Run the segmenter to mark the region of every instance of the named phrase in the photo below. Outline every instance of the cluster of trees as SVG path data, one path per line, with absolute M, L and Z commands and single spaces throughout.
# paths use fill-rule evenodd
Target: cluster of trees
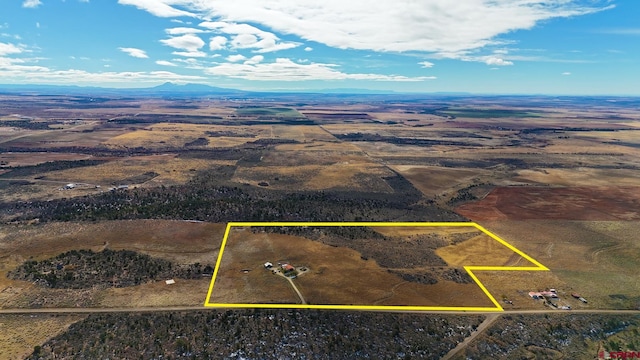
M 356 132 L 357 133 L 335 134 L 333 135 L 340 139 L 350 141 L 382 142 L 384 142 L 399 145 L 406 145 L 429 146 L 441 145 L 450 146 L 472 146 L 477 147 L 481 146 L 480 144 L 467 142 L 447 140 L 440 140 L 417 138 L 409 138 L 390 136 L 385 136 L 377 134 L 372 134 Z
M 5 120 L 0 122 L 0 127 L 13 127 L 26 129 L 33 130 L 50 130 L 49 125 L 60 123 L 58 122 L 45 122 L 26 120 Z
M 133 189 L 126 191 L 115 191 L 89 196 L 68 199 L 0 204 L 0 217 L 6 221 L 38 219 L 44 221 L 139 219 L 195 219 L 212 222 L 245 221 L 386 221 L 394 220 L 419 221 L 459 221 L 463 218 L 453 212 L 440 208 L 434 204 L 423 201 L 418 191 L 402 178 L 393 177 L 386 181 L 397 191 L 390 194 L 381 193 L 322 191 L 277 191 L 248 187 L 221 185 L 221 178 L 232 174 L 228 169 L 222 168 L 202 172 L 186 185 L 166 187 Z
M 100 252 L 94 252 L 90 250 L 74 250 L 63 253 L 55 257 L 39 261 L 29 260 L 14 270 L 7 273 L 9 278 L 34 282 L 52 288 L 82 289 L 96 287 L 124 287 L 138 285 L 153 280 L 162 280 L 172 278 L 181 278 L 185 279 L 200 278 L 205 274 L 209 275 L 213 274 L 213 267 L 209 265 L 204 266 L 199 263 L 188 265 L 177 265 L 165 259 L 155 258 L 129 250 L 121 250 L 115 251 L 106 249 Z
M 154 359 L 164 358 L 181 359 L 216 359 L 239 358 L 262 359 L 352 359 L 359 358 L 382 359 L 439 359 L 472 332 L 484 320 L 481 315 L 456 316 L 442 316 L 407 314 L 388 314 L 364 312 L 297 311 L 291 310 L 243 310 L 239 311 L 211 311 L 179 313 L 111 314 L 97 314 L 73 325 L 64 333 L 55 337 L 36 349 L 28 359 L 49 359 L 66 357 L 93 359 L 101 358 Z
M 631 350 L 636 351 L 640 346 L 640 315 L 600 315 L 578 314 L 554 314 L 552 315 L 505 315 L 466 349 L 466 358 L 518 359 L 533 358 L 563 358 L 562 354 L 571 354 L 570 358 L 594 358 L 597 354 L 598 348 L 601 343 L 607 351 Z

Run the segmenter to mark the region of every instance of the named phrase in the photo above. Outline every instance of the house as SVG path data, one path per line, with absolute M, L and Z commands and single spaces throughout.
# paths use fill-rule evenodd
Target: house
M 292 266 L 293 265 L 288 264 L 283 264 L 282 267 L 285 272 L 288 271 L 292 271 L 296 269 Z
M 264 265 L 265 268 L 267 269 L 271 269 L 273 266 L 273 264 L 269 262 L 266 262 Z

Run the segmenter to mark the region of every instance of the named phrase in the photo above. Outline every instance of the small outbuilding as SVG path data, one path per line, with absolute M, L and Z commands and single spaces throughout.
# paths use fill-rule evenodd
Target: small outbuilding
M 264 265 L 265 268 L 267 269 L 271 269 L 273 266 L 274 265 L 270 262 L 266 262 Z

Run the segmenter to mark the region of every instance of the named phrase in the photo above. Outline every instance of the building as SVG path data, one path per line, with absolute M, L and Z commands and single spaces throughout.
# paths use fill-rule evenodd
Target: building
M 267 269 L 271 269 L 273 266 L 273 264 L 269 262 L 266 262 L 264 265 L 265 268 Z
M 283 270 L 286 271 L 291 271 L 295 270 L 295 267 L 291 266 L 293 265 L 287 264 L 283 264 L 282 267 Z

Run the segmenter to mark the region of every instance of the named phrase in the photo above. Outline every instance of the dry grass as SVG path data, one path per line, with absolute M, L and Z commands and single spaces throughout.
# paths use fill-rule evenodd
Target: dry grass
M 534 265 L 494 239 L 485 234 L 482 234 L 460 243 L 436 249 L 436 254 L 446 261 L 449 266 L 461 267 L 470 265 L 481 266 L 534 266 Z
M 232 147 L 244 144 L 255 139 L 251 137 L 241 137 L 225 136 L 210 138 L 207 134 L 208 131 L 228 131 L 232 132 L 236 131 L 240 134 L 266 134 L 267 130 L 262 126 L 248 131 L 246 127 L 224 127 L 212 125 L 188 124 L 178 124 L 160 123 L 148 127 L 144 129 L 130 132 L 108 139 L 104 144 L 112 148 L 133 147 L 141 147 L 153 149 L 172 147 L 182 147 L 186 144 L 199 138 L 209 138 L 209 143 L 208 147 Z
M 149 172 L 155 172 L 160 175 L 145 184 L 149 186 L 184 184 L 194 176 L 197 171 L 209 168 L 216 165 L 233 165 L 236 161 L 216 160 L 190 159 L 179 158 L 171 154 L 161 155 L 130 157 L 121 159 L 90 167 L 77 168 L 47 173 L 45 179 L 66 182 L 88 183 L 105 186 L 121 184 L 122 180 Z
M 134 287 L 108 289 L 101 292 L 99 296 L 100 300 L 96 305 L 100 307 L 152 307 L 175 306 L 195 306 L 202 305 L 206 298 L 210 282 L 210 277 L 204 277 L 200 280 L 195 280 L 173 279 L 177 282 L 172 285 L 167 285 L 162 281 L 142 285 Z
M 24 137 L 17 137 L 13 140 L 5 142 L 2 146 L 10 146 L 30 148 L 47 148 L 70 147 L 78 146 L 81 147 L 97 147 L 104 142 L 111 138 L 125 134 L 131 130 L 123 129 L 104 129 L 97 131 L 85 133 L 80 131 L 62 130 L 28 131 Z
M 278 234 L 254 233 L 247 229 L 234 229 L 229 237 L 212 297 L 211 302 L 268 303 L 295 303 L 299 301 L 284 279 L 263 268 L 263 262 L 270 261 L 275 264 L 279 262 L 308 267 L 309 271 L 294 280 L 306 300 L 311 304 L 398 305 L 448 306 L 490 306 L 489 301 L 476 284 L 457 284 L 446 280 L 434 285 L 427 285 L 407 282 L 381 268 L 375 261 L 362 259 L 360 253 L 350 249 L 325 245 L 321 243 L 299 237 Z M 249 270 L 246 274 L 243 270 Z
M 545 168 L 543 169 L 530 169 L 520 170 L 514 180 L 542 184 L 547 184 L 557 186 L 607 186 L 613 184 L 620 186 L 640 186 L 640 178 L 636 170 L 624 169 L 599 169 L 585 168 L 567 169 Z
M 0 233 L 0 307 L 24 307 L 37 298 L 50 307 L 63 306 L 133 306 L 138 303 L 145 306 L 164 305 L 198 305 L 203 302 L 207 292 L 209 279 L 195 280 L 178 280 L 174 286 L 166 286 L 162 281 L 124 289 L 84 290 L 43 289 L 22 281 L 10 280 L 6 278 L 7 272 L 29 259 L 39 260 L 51 257 L 70 250 L 87 249 L 98 251 L 106 247 L 114 250 L 127 249 L 166 259 L 181 264 L 201 263 L 214 265 L 224 230 L 224 225 L 181 221 L 137 220 L 135 221 L 118 221 L 91 223 L 54 223 L 37 226 L 26 226 L 4 227 Z
M 639 306 L 640 282 L 640 271 L 637 265 L 640 261 L 640 244 L 637 240 L 637 235 L 640 231 L 640 221 L 591 221 L 531 220 L 529 221 L 494 221 L 482 222 L 484 226 L 551 269 L 552 273 L 559 279 L 556 283 L 550 282 L 543 286 L 551 287 L 555 286 L 564 290 L 568 293 L 572 291 L 579 293 L 589 300 L 588 306 L 592 308 L 635 308 Z M 628 297 L 628 301 L 617 300 L 608 296 L 618 294 Z M 528 288 L 524 284 L 517 287 L 521 290 L 538 290 Z M 486 282 L 492 282 L 491 275 Z M 509 284 L 507 280 L 504 285 Z
M 55 315 L 37 314 L 35 315 L 0 315 L 0 359 L 23 359 L 33 352 L 35 346 L 42 344 L 51 338 L 63 332 L 73 323 L 85 319 L 84 315 Z
M 490 171 L 479 169 L 446 168 L 442 167 L 430 166 L 402 165 L 396 165 L 391 167 L 410 181 L 415 187 L 428 196 L 436 196 L 449 191 L 457 187 L 464 187 L 469 185 L 481 177 L 485 177 L 490 176 Z
M 196 175 L 198 171 L 220 165 L 234 165 L 236 161 L 221 160 L 187 159 L 178 158 L 172 154 L 160 155 L 129 157 L 111 161 L 94 166 L 75 168 L 38 174 L 29 177 L 30 185 L 14 185 L 0 190 L 0 196 L 7 201 L 47 200 L 97 194 L 108 190 L 111 186 L 124 184 L 132 185 L 128 179 L 153 171 L 159 175 L 141 184 L 136 184 L 134 186 L 149 187 L 177 185 L 184 184 Z M 78 185 L 72 190 L 60 191 L 64 184 L 73 183 Z M 97 184 L 101 188 L 96 188 Z
M 245 183 L 256 185 L 261 182 L 269 183 L 269 188 L 287 190 L 293 189 L 302 190 L 347 189 L 358 191 L 392 192 L 391 188 L 381 178 L 394 175 L 387 168 L 373 163 L 366 162 L 364 163 L 339 163 L 328 165 L 303 165 L 294 167 L 288 166 L 266 166 L 242 168 L 237 169 L 232 180 L 239 183 Z
M 0 160 L 8 163 L 7 165 L 12 167 L 21 166 L 30 166 L 53 161 L 62 161 L 85 160 L 94 158 L 91 155 L 70 153 L 57 153 L 43 152 L 41 153 L 0 153 Z
M 391 227 L 372 227 L 373 230 L 386 236 L 393 237 L 403 237 L 427 234 L 432 234 L 437 235 L 445 239 L 454 234 L 482 234 L 476 228 L 463 226 L 442 227 L 416 226 L 418 227 L 408 226 L 396 226 Z

